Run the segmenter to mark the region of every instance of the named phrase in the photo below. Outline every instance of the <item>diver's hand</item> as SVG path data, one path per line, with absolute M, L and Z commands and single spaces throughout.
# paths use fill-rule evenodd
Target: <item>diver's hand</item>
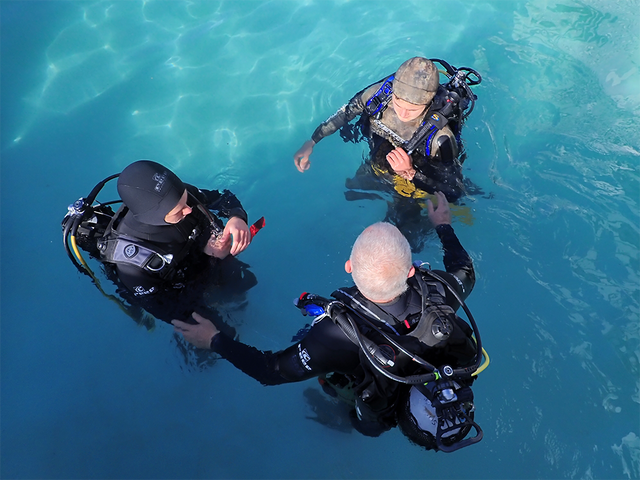
M 232 217 L 226 224 L 222 234 L 218 237 L 213 233 L 203 252 L 216 258 L 222 259 L 228 256 L 229 254 L 236 255 L 244 250 L 251 242 L 251 236 L 249 228 L 244 220 L 238 217 Z
M 401 148 L 397 148 L 387 154 L 386 158 L 395 173 L 405 179 L 411 181 L 414 177 L 417 171 L 413 168 L 411 159 L 407 153 Z
M 185 339 L 196 347 L 209 350 L 212 339 L 219 333 L 219 330 L 215 327 L 211 321 L 203 317 L 194 311 L 192 314 L 193 319 L 198 323 L 195 325 L 183 322 L 179 320 L 174 320 L 171 322 L 174 326 L 174 331 L 182 334 Z
M 444 224 L 451 224 L 451 213 L 448 201 L 444 193 L 439 191 L 435 193 L 435 197 L 437 200 L 437 207 L 435 208 L 430 198 L 427 201 L 428 216 L 434 227 Z
M 310 162 L 309 158 L 313 151 L 313 147 L 315 146 L 315 142 L 312 140 L 308 140 L 302 145 L 294 155 L 294 161 L 297 168 L 299 172 L 303 173 L 310 168 Z
M 233 242 L 230 251 L 231 255 L 235 256 L 245 250 L 251 242 L 251 236 L 249 227 L 245 221 L 238 217 L 231 217 L 228 221 L 223 232 L 222 241 L 224 242 L 226 238 L 231 238 L 232 236 Z

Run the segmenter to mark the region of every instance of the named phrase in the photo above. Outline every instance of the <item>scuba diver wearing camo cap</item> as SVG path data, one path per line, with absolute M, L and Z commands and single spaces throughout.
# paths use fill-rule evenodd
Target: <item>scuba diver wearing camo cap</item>
M 311 138 L 293 156 L 299 172 L 305 172 L 310 166 L 309 158 L 315 144 L 325 137 L 341 129 L 358 116 L 362 116 L 359 126 L 363 136 L 369 139 L 374 166 L 380 170 L 375 174 L 397 175 L 415 184 L 417 188 L 432 194 L 436 191 L 443 191 L 449 201 L 454 201 L 465 193 L 458 156 L 460 152 L 459 135 L 462 123 L 473 108 L 476 97 L 468 87 L 481 82 L 479 74 L 472 69 L 464 68 L 457 69 L 442 60 L 413 57 L 402 64 L 395 73 L 357 93 L 348 103 L 316 128 Z M 451 81 L 441 86 L 439 82 L 439 73 L 433 61 L 443 64 Z M 350 140 L 358 140 L 356 131 L 340 132 Z
M 452 203 L 468 193 L 478 193 L 478 188 L 462 177 L 464 157 L 460 132 L 464 121 L 474 108 L 476 98 L 469 86 L 480 84 L 481 78 L 477 72 L 468 68 L 456 68 L 442 60 L 413 57 L 402 64 L 396 72 L 358 92 L 349 102 L 316 128 L 312 136 L 294 155 L 295 165 L 301 173 L 311 167 L 309 158 L 317 142 L 339 130 L 344 141 L 368 140 L 370 153 L 353 177 L 345 182 L 348 190 L 345 194 L 347 200 L 380 199 L 384 197 L 364 191 L 385 192 L 391 196 L 386 220 L 396 225 L 408 239 L 414 252 L 421 251 L 424 225 L 421 215 L 426 197 L 441 190 Z M 444 67 L 448 81 L 440 85 L 436 62 Z M 349 123 L 359 117 L 354 126 Z

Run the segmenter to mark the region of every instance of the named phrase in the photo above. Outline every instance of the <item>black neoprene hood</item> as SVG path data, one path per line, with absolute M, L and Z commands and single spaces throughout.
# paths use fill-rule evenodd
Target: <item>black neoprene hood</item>
M 142 223 L 150 225 L 168 225 L 164 218 L 179 202 L 186 188 L 183 182 L 169 169 L 155 162 L 147 160 L 139 160 L 127 166 L 119 176 L 117 187 L 119 195 L 136 220 Z

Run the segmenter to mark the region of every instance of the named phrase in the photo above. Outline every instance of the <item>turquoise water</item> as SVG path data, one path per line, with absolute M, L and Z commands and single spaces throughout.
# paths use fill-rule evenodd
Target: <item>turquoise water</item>
M 640 328 L 639 324 L 640 158 L 640 5 L 638 1 L 390 2 L 362 1 L 193 2 L 194 1 L 1 2 L 2 188 L 1 477 L 11 478 L 640 478 Z M 314 421 L 302 393 L 316 382 L 266 388 L 221 361 L 202 372 L 185 367 L 167 324 L 150 332 L 136 325 L 73 269 L 62 248 L 60 222 L 68 204 L 88 193 L 95 183 L 137 159 L 150 158 L 170 166 L 187 182 L 235 191 L 253 219 L 265 215 L 267 226 L 242 256 L 260 281 L 248 294 L 246 308 L 232 313 L 242 339 L 263 349 L 283 349 L 305 321 L 290 304 L 303 290 L 326 294 L 350 281 L 342 267 L 354 239 L 365 226 L 384 217 L 384 201 L 344 201 L 344 179 L 354 175 L 365 146 L 343 143 L 337 134 L 316 146 L 310 172 L 298 174 L 291 157 L 314 128 L 362 87 L 392 72 L 404 60 L 419 53 L 477 69 L 485 80 L 475 90 L 480 100 L 463 133 L 467 148 L 466 175 L 486 193 L 465 199 L 473 222 L 455 221 L 456 231 L 475 261 L 479 280 L 469 301 L 492 361 L 475 386 L 477 418 L 486 435 L 481 443 L 450 455 L 421 451 L 394 430 L 376 439 L 330 429 Z M 434 236 L 416 257 L 440 265 L 439 243 Z

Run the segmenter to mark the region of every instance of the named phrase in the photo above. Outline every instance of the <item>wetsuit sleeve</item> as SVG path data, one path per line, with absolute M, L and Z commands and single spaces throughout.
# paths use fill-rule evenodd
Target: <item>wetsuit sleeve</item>
M 441 241 L 444 253 L 443 262 L 445 266 L 446 272 L 455 277 L 457 286 L 461 288 L 460 294 L 464 300 L 471 292 L 475 284 L 475 272 L 472 259 L 463 247 L 456 235 L 452 226 L 447 224 L 443 224 L 436 227 L 436 231 Z
M 238 217 L 248 224 L 248 216 L 242 205 L 236 196 L 228 190 L 224 190 L 221 192 L 217 190 L 209 190 L 201 189 L 188 185 L 187 187 L 192 194 L 210 210 L 214 211 L 217 215 L 225 218 Z
M 264 385 L 274 385 L 302 381 L 326 373 L 337 371 L 345 373 L 354 370 L 359 364 L 358 352 L 354 345 L 347 339 L 339 328 L 329 319 L 325 318 L 312 327 L 306 336 L 299 342 L 281 351 L 274 353 L 270 351 L 263 352 L 251 346 L 240 343 L 221 333 L 212 338 L 211 349 L 226 359 L 237 368 L 258 381 Z
M 365 102 L 372 96 L 372 92 L 376 92 L 382 83 L 383 82 L 369 86 L 362 90 L 352 97 L 350 101 L 325 121 L 316 128 L 311 138 L 316 144 L 322 139 L 334 133 L 345 125 L 364 112 L 365 106 Z
M 460 198 L 463 195 L 464 191 L 457 187 L 457 184 L 451 185 L 446 181 L 439 181 L 428 176 L 420 170 L 416 170 L 416 173 L 412 181 L 417 188 L 431 194 L 435 194 L 435 192 L 440 191 L 444 193 L 449 202 L 454 202 Z
M 218 333 L 211 341 L 210 349 L 219 354 L 244 373 L 258 381 L 264 385 L 277 385 L 290 382 L 279 373 L 278 364 L 278 357 L 285 352 L 280 352 L 274 353 L 270 351 L 263 352 L 253 347 L 234 340 L 222 333 Z

